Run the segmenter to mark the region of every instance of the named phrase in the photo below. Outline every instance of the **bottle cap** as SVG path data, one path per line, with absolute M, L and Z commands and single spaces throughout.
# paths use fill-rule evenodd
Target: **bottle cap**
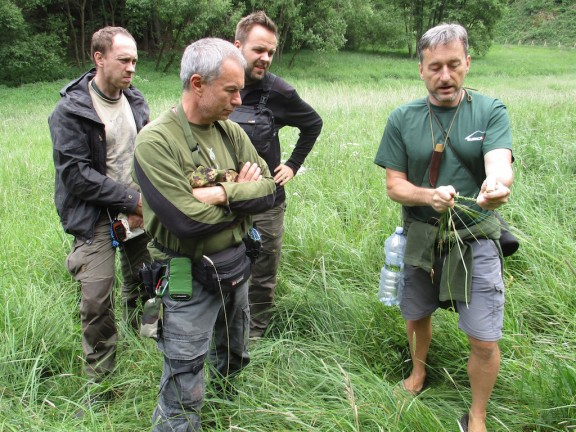
M 398 234 L 403 234 L 403 227 L 396 227 L 395 233 Z

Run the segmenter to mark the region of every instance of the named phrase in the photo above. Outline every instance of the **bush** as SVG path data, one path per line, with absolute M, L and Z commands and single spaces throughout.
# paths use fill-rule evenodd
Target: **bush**
M 63 77 L 66 70 L 66 66 L 63 60 L 64 56 L 58 38 L 54 36 L 45 34 L 38 34 L 25 39 L 18 40 L 11 44 L 0 47 L 0 63 L 4 65 L 0 70 L 0 84 L 4 84 L 10 86 L 18 86 L 22 84 L 43 81 L 50 81 Z

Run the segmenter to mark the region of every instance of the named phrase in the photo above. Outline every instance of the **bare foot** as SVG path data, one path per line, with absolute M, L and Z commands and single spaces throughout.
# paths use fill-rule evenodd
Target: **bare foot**
M 418 378 L 411 374 L 408 378 L 402 381 L 402 385 L 405 391 L 406 391 L 414 396 L 416 396 L 421 393 L 424 387 L 425 377 L 427 376 L 418 377 Z

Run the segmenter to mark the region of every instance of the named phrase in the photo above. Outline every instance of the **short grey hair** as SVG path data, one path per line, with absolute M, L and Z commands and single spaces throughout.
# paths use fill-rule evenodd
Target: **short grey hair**
M 417 50 L 418 52 L 419 60 L 422 64 L 423 58 L 423 52 L 427 49 L 433 49 L 440 45 L 445 45 L 455 41 L 461 42 L 464 48 L 465 54 L 467 57 L 469 48 L 468 41 L 468 35 L 466 29 L 462 26 L 458 24 L 449 24 L 443 23 L 428 30 L 421 38 L 418 44 Z
M 182 58 L 180 76 L 184 90 L 189 90 L 190 84 L 190 79 L 192 75 L 197 74 L 201 76 L 203 81 L 210 83 L 219 77 L 221 73 L 221 66 L 224 60 L 229 58 L 239 63 L 244 71 L 246 67 L 246 61 L 238 48 L 231 43 L 219 38 L 205 38 L 195 41 L 186 48 Z

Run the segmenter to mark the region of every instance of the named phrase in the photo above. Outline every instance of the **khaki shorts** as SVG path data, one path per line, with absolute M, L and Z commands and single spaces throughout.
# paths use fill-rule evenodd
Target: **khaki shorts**
M 473 269 L 471 295 L 471 300 L 467 306 L 465 302 L 455 302 L 459 317 L 459 328 L 468 335 L 482 341 L 498 341 L 502 335 L 504 308 L 504 286 L 502 274 L 502 264 L 498 250 L 492 240 L 481 239 L 471 243 L 474 260 Z M 443 257 L 437 257 L 434 266 L 434 281 L 432 281 L 429 273 L 421 269 L 408 265 L 404 269 L 405 282 L 404 291 L 400 305 L 401 312 L 405 320 L 418 320 L 429 316 L 442 305 L 439 299 L 439 284 L 441 277 Z

